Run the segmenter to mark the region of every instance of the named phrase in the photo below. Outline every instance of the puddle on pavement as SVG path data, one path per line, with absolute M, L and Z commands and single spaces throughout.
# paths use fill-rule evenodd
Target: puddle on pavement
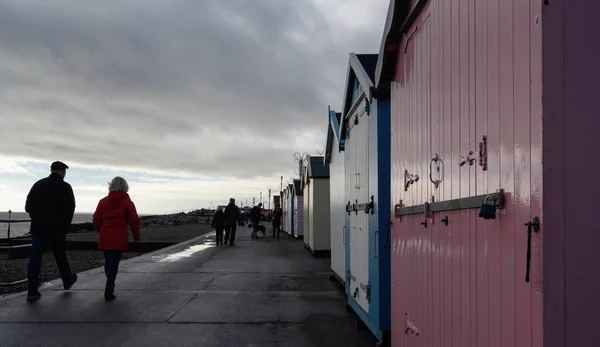
M 182 251 L 165 256 L 163 255 L 157 256 L 157 258 L 163 258 L 158 260 L 160 262 L 170 262 L 177 261 L 183 258 L 189 257 L 194 254 L 215 246 L 215 241 L 210 239 L 210 237 L 207 237 L 202 240 L 204 242 L 201 244 L 193 245 Z

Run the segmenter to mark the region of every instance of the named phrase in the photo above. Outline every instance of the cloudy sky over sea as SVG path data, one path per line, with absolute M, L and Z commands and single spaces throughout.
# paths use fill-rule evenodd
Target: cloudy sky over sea
M 287 182 L 298 168 L 293 156 L 296 151 L 314 154 L 324 149 L 328 106 L 340 110 L 349 53 L 378 53 L 389 0 L 108 0 L 101 3 L 93 0 L 0 0 L 0 210 L 23 211 L 27 191 L 36 180 L 47 175 L 51 161 L 62 160 L 70 166 L 66 179 L 74 187 L 78 212 L 93 212 L 99 199 L 107 193 L 107 181 L 118 174 L 130 181 L 130 193 L 141 213 L 158 213 L 192 209 L 225 203 L 230 196 L 243 200 L 267 194 L 267 186 L 279 186 L 281 175 Z

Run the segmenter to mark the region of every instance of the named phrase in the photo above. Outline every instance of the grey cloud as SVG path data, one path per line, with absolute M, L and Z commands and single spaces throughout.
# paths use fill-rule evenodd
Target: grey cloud
M 381 13 L 380 20 L 367 30 L 353 28 L 350 22 L 333 22 L 309 1 L 234 0 L 138 2 L 132 1 L 105 1 L 100 7 L 96 1 L 52 1 L 0 0 L 0 118 L 5 125 L 0 130 L 0 146 L 4 155 L 30 155 L 41 159 L 52 158 L 59 152 L 62 158 L 88 163 L 163 169 L 167 165 L 175 169 L 205 174 L 235 176 L 267 176 L 274 172 L 288 172 L 293 163 L 292 154 L 295 150 L 313 150 L 313 144 L 308 148 L 296 148 L 294 135 L 300 131 L 318 132 L 325 142 L 326 106 L 340 106 L 348 52 L 377 52 L 388 0 L 371 9 Z M 223 142 L 223 136 L 237 140 Z

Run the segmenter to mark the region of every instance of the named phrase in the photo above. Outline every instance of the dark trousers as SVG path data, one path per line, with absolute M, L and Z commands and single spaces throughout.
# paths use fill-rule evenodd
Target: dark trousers
M 41 233 L 32 235 L 32 243 L 31 254 L 28 267 L 28 288 L 29 292 L 34 292 L 38 291 L 40 273 L 41 269 L 43 254 L 49 245 L 51 246 L 61 278 L 66 285 L 71 279 L 72 274 L 66 254 L 66 234 L 62 233 L 52 233 Z
M 236 228 L 238 227 L 234 224 L 232 225 L 226 225 L 225 228 L 225 243 L 234 244 L 235 240 Z
M 223 231 L 224 231 L 223 227 L 217 227 L 215 228 L 216 232 L 216 241 L 217 245 L 222 244 L 223 244 Z
M 273 229 L 273 237 L 275 237 L 279 238 L 280 232 L 281 231 L 280 224 L 273 223 L 275 224 L 272 225 Z
M 110 287 L 115 285 L 115 281 L 118 273 L 119 265 L 123 252 L 122 250 L 103 250 L 105 261 L 105 265 L 104 267 L 107 280 L 105 286 Z

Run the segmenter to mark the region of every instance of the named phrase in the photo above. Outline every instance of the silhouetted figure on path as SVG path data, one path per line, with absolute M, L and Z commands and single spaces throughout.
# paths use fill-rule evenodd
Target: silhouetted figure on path
M 230 244 L 228 245 L 233 246 L 235 242 L 235 237 L 238 219 L 239 221 L 240 211 L 239 207 L 235 203 L 235 199 L 231 198 L 229 204 L 226 206 L 224 214 L 225 214 L 225 245 Z
M 275 238 L 279 238 L 280 233 L 281 229 L 281 221 L 283 212 L 280 206 L 280 204 L 276 204 L 275 208 L 273 212 L 272 219 L 273 234 L 272 237 Z
M 36 182 L 31 189 L 26 200 L 25 210 L 31 218 L 30 231 L 32 238 L 31 254 L 28 267 L 28 291 L 27 300 L 32 302 L 42 297 L 38 290 L 39 284 L 39 278 L 43 254 L 49 244 L 51 246 L 65 290 L 70 290 L 77 280 L 77 275 L 71 272 L 66 253 L 66 235 L 70 230 L 75 208 L 75 199 L 71 185 L 64 181 L 68 165 L 58 161 L 51 164 L 51 175 Z
M 216 244 L 219 245 L 223 245 L 223 233 L 225 226 L 225 214 L 224 214 L 222 206 L 218 206 L 217 211 L 215 212 L 211 226 L 215 228 L 216 234 Z
M 261 219 L 262 215 L 261 213 L 262 207 L 262 203 L 259 203 L 259 204 L 253 207 L 250 213 L 250 218 L 252 223 L 253 229 L 251 236 L 252 240 L 258 238 L 258 231 L 260 230 L 260 226 L 259 226 Z M 262 231 L 264 236 L 265 235 L 265 231 Z

